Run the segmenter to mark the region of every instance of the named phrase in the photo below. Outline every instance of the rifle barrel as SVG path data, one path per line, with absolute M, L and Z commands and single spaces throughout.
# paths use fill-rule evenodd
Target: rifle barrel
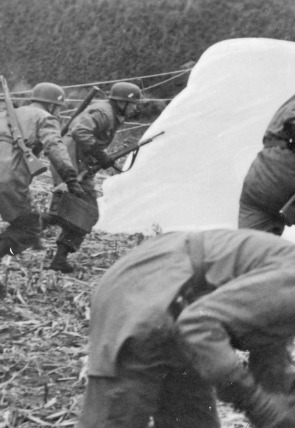
M 70 125 L 75 118 L 88 106 L 97 93 L 102 93 L 102 90 L 96 86 L 94 86 L 91 90 L 86 97 L 78 107 L 69 120 L 62 129 L 61 131 L 61 135 L 62 137 L 68 132 L 69 128 Z
M 161 132 L 149 138 L 142 141 L 143 142 L 138 142 L 130 146 L 119 150 L 111 155 L 110 155 L 113 160 L 116 161 L 116 160 L 129 154 L 134 151 L 136 151 L 140 149 L 140 147 L 151 142 L 157 137 L 165 133 L 165 131 L 161 131 Z

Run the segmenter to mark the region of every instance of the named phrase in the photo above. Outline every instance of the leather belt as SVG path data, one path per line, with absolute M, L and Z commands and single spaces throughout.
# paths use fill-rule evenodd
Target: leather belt
M 184 283 L 177 295 L 169 307 L 170 312 L 176 320 L 180 314 L 187 306 L 191 304 L 199 298 L 211 291 L 205 279 L 203 266 L 204 258 L 204 245 L 202 233 L 189 233 L 187 240 L 187 249 L 193 269 L 193 274 L 191 278 Z
M 283 149 L 287 149 L 293 152 L 295 151 L 295 141 L 288 141 L 283 139 L 275 138 L 266 138 L 263 140 L 263 144 L 265 148 L 278 147 L 282 148 Z
M 175 320 L 179 317 L 180 313 L 190 304 L 194 301 L 196 300 L 196 285 L 193 280 L 193 278 L 192 278 L 186 282 L 182 287 L 182 288 L 170 305 L 169 307 L 169 311 Z

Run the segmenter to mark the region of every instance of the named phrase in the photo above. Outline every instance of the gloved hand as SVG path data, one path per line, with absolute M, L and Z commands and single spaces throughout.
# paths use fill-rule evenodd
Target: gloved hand
M 281 394 L 269 394 L 268 397 L 266 396 L 261 400 L 259 392 L 254 399 L 258 397 L 258 403 L 253 405 L 246 413 L 249 419 L 254 425 L 255 427 L 262 428 L 291 428 L 295 427 L 295 401 L 294 397 Z
M 81 186 L 78 182 L 77 180 L 71 180 L 66 183 L 67 185 L 68 191 L 76 196 L 80 198 L 84 196 L 85 194 L 85 193 Z
M 69 166 L 64 166 L 56 171 L 58 172 L 58 173 L 63 182 L 67 183 L 71 181 L 77 180 L 77 174 L 73 167 Z
M 98 146 L 94 146 L 93 148 L 92 146 L 91 154 L 95 159 L 99 168 L 96 170 L 98 170 L 101 168 L 106 169 L 114 165 L 114 161 L 110 155 L 109 155 L 103 150 Z
M 217 386 L 218 395 L 221 400 L 233 404 L 236 410 L 244 412 L 255 428 L 291 428 L 295 427 L 295 396 L 286 396 L 282 394 L 274 394 L 264 391 L 261 386 L 256 384 L 253 377 L 245 372 L 238 382 L 230 382 L 226 385 L 222 385 Z

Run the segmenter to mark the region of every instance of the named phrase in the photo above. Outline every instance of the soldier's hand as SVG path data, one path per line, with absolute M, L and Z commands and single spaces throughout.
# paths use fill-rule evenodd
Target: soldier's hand
M 68 191 L 76 196 L 81 198 L 82 197 L 86 194 L 85 193 L 81 186 L 76 179 L 66 183 L 67 185 Z

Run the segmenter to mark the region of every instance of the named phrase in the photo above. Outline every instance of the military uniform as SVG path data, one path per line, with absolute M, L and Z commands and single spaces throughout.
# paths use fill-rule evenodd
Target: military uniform
M 20 149 L 12 147 L 13 143 L 7 120 L 6 111 L 2 111 L 0 115 L 0 142 L 1 146 L 0 167 L 1 171 L 0 186 L 0 213 L 4 221 L 10 223 L 8 227 L 0 236 L 0 241 L 8 240 L 12 253 L 16 254 L 31 246 L 38 244 L 39 234 L 41 230 L 40 216 L 32 198 L 29 187 L 32 180 Z M 64 181 L 76 178 L 76 173 L 72 166 L 67 150 L 62 141 L 60 134 L 60 125 L 57 119 L 49 113 L 40 105 L 33 104 L 15 109 L 18 122 L 26 145 L 32 149 L 33 153 L 37 156 L 43 151 L 58 172 Z M 13 157 L 13 165 L 10 163 Z
M 113 139 L 116 131 L 123 122 L 123 118 L 116 111 L 109 101 L 105 100 L 97 100 L 85 109 L 73 122 L 68 133 L 64 138 L 64 141 L 76 170 L 79 173 L 85 170 L 89 170 L 80 183 L 85 193 L 81 198 L 96 208 L 97 212 L 96 220 L 93 225 L 98 221 L 98 210 L 97 199 L 94 184 L 94 173 L 90 171 L 94 165 L 96 172 L 101 168 L 107 168 L 109 159 L 104 150 L 109 146 Z M 70 252 L 74 252 L 78 250 L 86 234 L 63 224 L 61 233 L 56 244 L 61 244 L 69 248 Z M 57 174 L 53 171 L 55 184 L 59 184 L 60 180 Z
M 149 416 L 154 416 L 156 427 L 207 428 L 220 427 L 216 409 L 213 386 L 219 386 L 225 390 L 231 385 L 242 383 L 246 372 L 234 350 L 250 351 L 249 368 L 252 376 L 269 392 L 281 392 L 287 394 L 293 389 L 294 373 L 286 351 L 286 345 L 295 332 L 295 272 L 294 267 L 295 245 L 280 238 L 255 231 L 210 230 L 194 233 L 177 232 L 165 234 L 150 241 L 131 251 L 109 269 L 97 286 L 92 300 L 89 348 L 89 381 L 79 428 L 88 428 L 95 426 L 111 428 L 120 427 L 145 428 Z M 231 396 L 232 401 L 244 394 L 236 393 Z M 253 391 L 242 407 L 246 407 L 251 400 Z
M 294 96 L 281 106 L 272 119 L 266 130 L 263 140 L 264 149 L 257 156 L 250 168 L 245 178 L 240 199 L 239 224 L 239 228 L 248 228 L 261 230 L 279 235 L 283 234 L 284 226 L 284 222 L 279 213 L 280 210 L 293 195 L 295 191 L 295 97 Z

